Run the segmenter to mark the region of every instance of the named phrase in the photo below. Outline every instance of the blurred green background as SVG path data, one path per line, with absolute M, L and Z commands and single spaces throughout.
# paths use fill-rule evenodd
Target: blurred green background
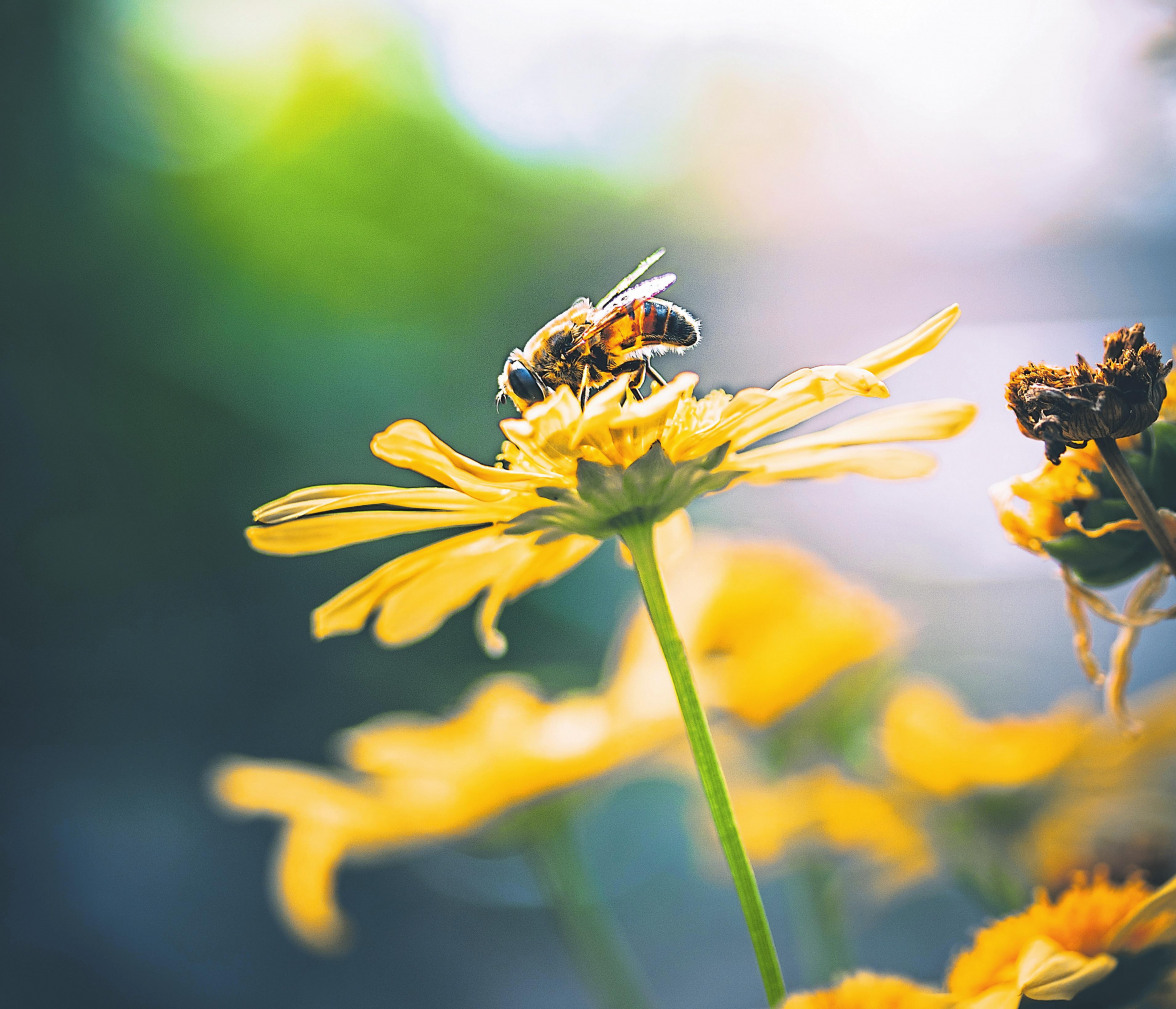
M 981 422 L 959 441 L 935 447 L 944 464 L 936 480 L 898 487 L 860 482 L 739 492 L 696 509 L 700 525 L 799 540 L 901 607 L 914 628 L 909 666 L 954 681 L 983 713 L 1039 707 L 1080 686 L 1053 572 L 1003 542 L 984 495 L 988 483 L 1036 465 L 1040 450 L 1020 439 L 1001 405 L 1001 381 L 1022 360 L 1096 353 L 1102 332 L 1142 318 L 1162 347 L 1176 342 L 1170 89 L 1164 76 L 1165 8 L 1142 3 L 1046 5 L 1025 25 L 1007 4 L 990 5 L 984 44 L 1010 56 L 992 81 L 953 80 L 932 40 L 959 27 L 897 17 L 881 33 L 862 5 L 839 5 L 833 28 L 773 35 L 736 4 L 726 34 L 721 12 L 668 5 L 567 14 L 569 90 L 557 72 L 560 13 L 513 2 L 498 17 L 547 25 L 507 54 L 498 35 L 446 49 L 461 5 L 80 3 L 8 2 L 0 12 L 2 367 L 6 492 L 3 496 L 6 833 L 5 1004 L 26 1007 L 587 1005 L 584 994 L 522 867 L 442 850 L 342 874 L 341 894 L 361 937 L 347 957 L 324 960 L 297 947 L 271 915 L 263 883 L 273 824 L 224 821 L 203 793 L 206 769 L 226 752 L 321 762 L 331 735 L 385 710 L 445 711 L 488 670 L 524 669 L 551 690 L 597 682 L 613 627 L 634 602 L 631 578 L 605 550 L 568 578 L 507 608 L 508 659 L 494 664 L 478 651 L 465 614 L 416 647 L 385 652 L 364 635 L 312 643 L 308 611 L 390 554 L 388 543 L 292 561 L 252 555 L 240 534 L 253 507 L 296 487 L 325 482 L 408 482 L 367 453 L 369 437 L 400 417 L 417 417 L 458 450 L 487 461 L 498 451 L 495 380 L 507 352 L 580 295 L 598 296 L 657 246 L 680 279 L 671 296 L 703 319 L 704 345 L 674 366 L 700 371 L 702 388 L 769 383 L 797 366 L 849 360 L 958 300 L 966 318 L 941 351 L 891 383 L 897 399 L 961 396 L 981 402 Z M 592 808 L 582 830 L 612 906 L 665 1005 L 755 1004 L 758 984 L 733 898 L 694 868 L 673 787 L 633 784 Z M 961 894 L 932 887 L 858 919 L 862 965 L 933 978 L 983 912 Z M 895 93 L 907 120 L 864 112 L 854 128 L 828 132 L 855 94 L 885 93 L 887 58 L 905 45 L 925 54 L 923 91 Z M 1051 107 L 1075 125 L 1071 144 L 1026 145 L 1034 121 L 1000 120 L 1013 107 Z M 487 73 L 531 53 L 537 70 L 500 94 L 463 71 L 463 53 Z M 1138 654 L 1140 684 L 1171 671 L 1174 633 L 1158 627 Z M 1038 77 L 1017 79 L 1015 56 L 1037 52 L 1062 82 L 1041 98 Z M 953 163 L 933 160 L 938 129 L 982 138 Z M 840 97 L 806 76 L 825 46 L 847 85 Z M 779 891 L 769 892 L 788 978 L 799 973 Z M 1088 66 L 1086 45 L 1108 47 L 1121 90 Z M 874 31 L 880 51 L 837 47 Z M 526 119 L 519 92 L 551 105 Z M 465 100 L 473 89 L 507 118 Z M 1107 18 L 1128 26 L 1100 39 Z

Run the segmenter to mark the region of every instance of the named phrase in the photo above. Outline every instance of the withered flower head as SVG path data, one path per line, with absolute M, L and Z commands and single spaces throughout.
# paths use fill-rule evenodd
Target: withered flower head
M 1165 378 L 1174 366 L 1170 360 L 1166 365 L 1158 348 L 1144 339 L 1144 325 L 1136 324 L 1105 336 L 1103 364 L 1093 367 L 1079 354 L 1075 365 L 1060 369 L 1043 364 L 1025 364 L 1011 372 L 1005 395 L 1024 435 L 1046 442 L 1046 457 L 1056 465 L 1067 447 L 1082 448 L 1090 439 L 1126 437 L 1140 433 L 1156 421 L 1166 394 Z

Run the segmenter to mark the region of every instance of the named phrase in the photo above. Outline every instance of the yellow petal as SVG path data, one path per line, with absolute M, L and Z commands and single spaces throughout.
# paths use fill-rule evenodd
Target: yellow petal
M 403 420 L 395 423 L 371 440 L 372 453 L 390 464 L 417 472 L 482 501 L 495 501 L 522 488 L 535 486 L 535 475 L 484 465 L 460 454 L 435 436 L 419 421 Z
M 830 478 L 847 474 L 854 474 L 886 479 L 908 479 L 929 475 L 937 466 L 936 458 L 924 452 L 903 448 L 870 446 L 821 449 L 792 449 L 790 440 L 730 455 L 722 468 L 748 471 L 747 475 L 739 479 L 756 484 L 765 484 L 787 479 Z
M 932 991 L 905 978 L 873 975 L 867 972 L 859 972 L 841 979 L 834 988 L 817 991 L 796 993 L 787 998 L 777 1009 L 949 1009 L 956 1001 L 945 993 Z
M 451 614 L 469 604 L 482 590 L 491 590 L 475 624 L 490 655 L 500 654 L 506 643 L 494 626 L 501 605 L 531 588 L 559 576 L 593 551 L 599 542 L 589 537 L 566 536 L 547 544 L 537 545 L 538 533 L 521 536 L 508 535 L 500 527 L 494 526 L 447 539 L 392 560 L 316 609 L 313 616 L 313 631 L 318 638 L 359 630 L 378 609 L 374 630 L 378 641 L 389 646 L 407 645 L 431 633 Z
M 873 861 L 881 870 L 878 882 L 879 890 L 892 891 L 932 872 L 935 860 L 925 839 L 885 793 L 866 784 L 847 780 L 835 767 L 820 767 L 767 784 L 732 776 L 731 796 L 740 830 L 751 859 L 758 862 L 772 862 L 788 854 L 796 846 L 816 842 L 840 851 L 855 852 Z
M 463 607 L 486 588 L 490 591 L 476 618 L 475 627 L 489 656 L 500 657 L 507 643 L 495 626 L 502 605 L 532 588 L 547 583 L 572 568 L 598 547 L 598 539 L 569 535 L 547 544 L 536 544 L 539 533 L 526 536 L 506 536 L 473 542 L 449 553 L 408 582 L 394 588 L 385 595 L 374 627 L 377 638 L 386 645 L 398 646 L 414 642 L 432 633 L 454 611 Z
M 884 379 L 905 367 L 937 346 L 946 335 L 959 316 L 960 310 L 958 305 L 953 305 L 939 313 L 907 335 L 880 348 L 854 360 L 851 364 L 867 370 Z
M 217 798 L 227 808 L 245 814 L 263 813 L 286 819 L 282 840 L 275 852 L 272 881 L 274 899 L 289 927 L 307 943 L 323 950 L 337 949 L 347 932 L 334 898 L 334 876 L 338 865 L 363 835 L 372 833 L 364 824 L 372 819 L 373 801 L 354 788 L 328 775 L 291 764 L 234 761 L 225 763 L 215 774 L 211 785 Z
M 850 366 L 822 366 L 798 371 L 775 384 L 771 390 L 745 389 L 736 394 L 723 411 L 723 421 L 707 437 L 716 444 L 729 440 L 734 449 L 739 449 L 786 430 L 854 396 L 884 398 L 890 395 L 884 384 L 870 372 Z
M 1109 949 L 1134 948 L 1133 938 L 1137 932 L 1155 932 L 1157 924 L 1165 930 L 1161 933 L 1166 937 L 1176 935 L 1176 876 L 1155 892 L 1120 923 L 1108 938 L 1107 943 Z M 1148 935 L 1148 942 L 1159 942 L 1158 935 Z
M 616 414 L 610 418 L 610 426 L 614 429 L 645 426 L 660 427 L 668 415 L 674 411 L 683 397 L 691 395 L 698 381 L 698 375 L 690 372 L 681 372 L 665 385 L 658 387 L 643 400 L 629 404 L 625 410 Z
M 1050 1001 L 1069 1000 L 1110 973 L 1117 964 L 1116 958 L 1104 953 L 1089 957 L 1077 952 L 1063 949 L 1056 941 L 1040 936 L 1027 946 L 1019 959 L 1017 967 L 1017 986 L 1023 994 L 1033 999 Z
M 898 690 L 889 701 L 882 718 L 881 743 L 886 761 L 897 774 L 940 796 L 951 796 L 982 787 L 1023 785 L 1047 777 L 1063 765 L 1089 731 L 1084 717 L 1064 705 L 1047 715 L 1034 718 L 1003 718 L 988 722 L 970 718 L 946 689 L 931 683 L 913 683 Z
M 312 625 L 315 636 L 320 638 L 360 630 L 388 593 L 408 582 L 431 565 L 441 562 L 448 553 L 465 549 L 484 540 L 503 538 L 502 529 L 492 528 L 475 530 L 446 539 L 401 556 L 381 566 L 364 578 L 354 583 L 316 609 L 312 616 Z
M 561 536 L 559 540 L 548 543 L 537 543 L 529 550 L 520 550 L 516 561 L 505 566 L 490 582 L 486 593 L 478 607 L 474 627 L 483 650 L 493 659 L 500 659 L 507 649 L 507 641 L 497 626 L 503 606 L 530 590 L 544 586 L 580 563 L 601 544 L 589 536 Z
M 307 517 L 276 525 L 259 525 L 246 528 L 246 535 L 253 548 L 263 553 L 278 555 L 295 555 L 316 553 L 405 533 L 487 523 L 504 517 L 501 506 L 475 506 L 462 511 L 393 511 L 347 512 Z
M 966 428 L 975 417 L 977 409 L 974 404 L 956 399 L 942 399 L 879 409 L 811 434 L 791 438 L 785 443 L 793 448 L 827 448 L 888 442 L 938 440 L 954 437 Z
M 950 1003 L 952 1009 L 1019 1009 L 1022 1002 L 1022 994 L 1012 985 L 1002 985 L 991 989 L 976 997 Z
M 347 938 L 347 925 L 338 908 L 335 897 L 335 873 L 346 852 L 344 840 L 337 831 L 319 824 L 299 823 L 287 827 L 276 850 L 272 873 L 272 883 L 274 899 L 288 927 L 306 943 L 324 952 L 337 952 L 344 946 Z
M 809 698 L 841 670 L 879 654 L 896 640 L 900 625 L 896 614 L 866 589 L 844 581 L 815 558 L 795 549 L 777 543 L 737 542 L 700 538 L 692 551 L 667 567 L 664 574 L 667 594 L 705 703 L 725 709 L 756 726 L 766 725 Z M 648 711 L 675 704 L 664 660 L 646 612 L 638 609 L 622 638 L 612 688 Z
M 409 509 L 459 509 L 469 507 L 473 502 L 468 495 L 450 488 L 404 488 L 364 484 L 339 484 L 310 487 L 295 491 L 255 509 L 253 516 L 254 520 L 266 524 L 278 523 L 321 512 L 341 509 L 385 505 Z
M 550 583 L 590 555 L 599 545 L 599 541 L 589 537 L 566 536 L 550 543 L 538 543 L 529 551 L 519 553 L 518 560 L 498 573 L 491 582 L 479 606 L 475 622 L 475 628 L 484 651 L 492 658 L 502 657 L 508 644 L 497 627 L 498 618 L 504 605 L 531 589 Z
M 602 425 L 606 426 L 618 413 L 620 405 L 629 393 L 629 382 L 626 376 L 613 381 L 589 399 L 582 414 L 576 422 L 569 442 L 573 448 L 583 443 L 588 436 Z

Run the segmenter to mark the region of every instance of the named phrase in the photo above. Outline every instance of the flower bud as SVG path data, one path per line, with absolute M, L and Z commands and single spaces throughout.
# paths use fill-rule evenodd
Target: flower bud
M 1015 414 L 1022 433 L 1045 442 L 1047 458 L 1056 465 L 1067 447 L 1082 448 L 1089 439 L 1122 438 L 1141 433 L 1156 421 L 1166 395 L 1165 378 L 1174 366 L 1170 360 L 1166 365 L 1158 348 L 1144 339 L 1144 326 L 1140 323 L 1105 336 L 1103 364 L 1093 367 L 1079 354 L 1075 365 L 1060 369 L 1043 364 L 1025 364 L 1012 371 L 1006 390 L 1006 400 Z

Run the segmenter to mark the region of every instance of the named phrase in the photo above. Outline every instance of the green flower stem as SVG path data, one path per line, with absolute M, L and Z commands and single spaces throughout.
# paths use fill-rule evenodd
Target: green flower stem
M 702 705 L 690 672 L 684 647 L 673 620 L 655 556 L 651 523 L 642 523 L 625 527 L 620 533 L 631 554 L 653 625 L 667 663 L 683 716 L 690 744 L 703 788 L 742 907 L 769 1004 L 774 1006 L 787 995 L 778 958 L 754 873 L 735 821 L 729 793 Z
M 1095 443 L 1105 462 L 1108 470 L 1159 552 L 1171 572 L 1176 576 L 1176 543 L 1168 533 L 1154 505 L 1134 471 L 1125 459 L 1114 438 L 1096 438 Z
M 633 957 L 618 934 L 615 924 L 603 905 L 582 858 L 566 811 L 550 804 L 542 808 L 542 818 L 536 817 L 530 826 L 528 855 L 534 872 L 557 918 L 562 936 L 582 975 L 603 1006 L 609 1009 L 652 1009 L 653 1005 Z
M 846 929 L 843 898 L 834 867 L 827 858 L 814 855 L 801 861 L 799 870 L 788 888 L 790 901 L 799 924 L 798 936 L 803 942 L 804 961 L 807 967 L 806 987 L 825 987 L 836 976 L 850 970 L 854 964 Z

